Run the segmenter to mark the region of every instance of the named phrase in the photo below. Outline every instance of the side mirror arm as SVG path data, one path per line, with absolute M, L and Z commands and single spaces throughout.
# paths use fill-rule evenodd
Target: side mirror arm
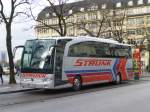
M 15 56 L 15 52 L 16 54 L 17 49 L 22 48 L 24 49 L 24 46 L 16 46 L 13 50 L 13 59 Z

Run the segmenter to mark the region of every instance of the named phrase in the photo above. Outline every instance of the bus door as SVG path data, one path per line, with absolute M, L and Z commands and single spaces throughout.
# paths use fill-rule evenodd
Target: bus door
M 63 81 L 62 80 L 62 67 L 63 63 L 64 49 L 67 42 L 71 40 L 72 39 L 67 39 L 63 40 L 58 40 L 57 45 L 55 48 L 55 65 L 54 69 L 55 77 L 55 86 L 61 85 L 67 83 Z

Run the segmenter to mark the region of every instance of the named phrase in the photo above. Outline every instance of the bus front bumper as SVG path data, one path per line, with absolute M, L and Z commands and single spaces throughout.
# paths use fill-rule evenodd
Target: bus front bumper
M 45 89 L 43 88 L 48 89 L 53 89 L 54 87 L 53 81 L 41 82 L 35 82 L 29 81 L 31 82 L 28 81 L 24 82 L 26 81 L 20 83 L 21 87 L 28 88 L 34 88 Z

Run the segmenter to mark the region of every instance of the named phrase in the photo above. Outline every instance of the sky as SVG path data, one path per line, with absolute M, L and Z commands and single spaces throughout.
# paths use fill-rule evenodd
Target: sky
M 25 21 L 24 17 L 18 16 L 14 21 L 12 27 L 12 44 L 13 48 L 18 45 L 24 45 L 25 41 L 29 39 L 32 39 L 37 38 L 35 34 L 34 28 L 35 24 L 35 21 L 31 20 L 31 18 L 26 20 Z M 5 24 L 0 24 L 0 51 L 6 51 L 6 37 Z M 41 3 L 40 0 L 34 0 L 37 2 L 31 7 L 35 7 L 34 8 L 33 12 L 36 17 L 40 11 L 46 6 L 46 2 L 43 2 L 43 0 L 42 1 Z M 10 4 L 10 0 L 2 0 L 4 4 L 5 10 L 5 14 L 9 14 Z M 24 7 L 20 7 L 16 10 L 23 10 L 27 9 L 27 6 L 22 6 Z
M 12 26 L 12 41 L 13 47 L 17 45 L 23 45 L 26 39 L 27 40 L 32 38 L 36 38 L 35 37 L 34 29 L 29 28 L 29 25 L 31 24 L 27 23 L 28 24 L 23 23 L 21 24 L 17 24 Z M 4 25 L 3 25 L 1 26 L 0 27 L 0 42 L 1 40 L 0 47 L 0 51 L 6 51 L 6 33 Z M 26 28 L 28 28 L 28 31 L 23 30 Z M 34 24 L 33 22 L 32 24 Z
M 15 19 L 15 20 L 12 26 L 12 46 L 13 48 L 18 45 L 24 45 L 25 41 L 29 39 L 32 39 L 37 38 L 34 30 L 35 21 L 27 20 L 29 22 L 25 22 L 24 18 L 19 16 Z M 32 5 L 34 15 L 37 16 L 39 12 L 47 6 L 47 4 L 46 0 L 34 0 L 34 5 Z M 6 41 L 5 43 L 6 35 L 5 26 L 4 24 L 0 24 L 0 51 L 6 51 Z M 10 0 L 2 0 L 4 4 L 5 9 L 5 13 L 8 14 L 9 14 L 10 4 Z M 16 10 L 26 10 L 27 8 L 27 6 L 22 6 L 24 7 L 20 7 Z M 70 0 L 70 2 L 76 1 L 78 0 Z M 54 0 L 56 1 L 58 0 Z

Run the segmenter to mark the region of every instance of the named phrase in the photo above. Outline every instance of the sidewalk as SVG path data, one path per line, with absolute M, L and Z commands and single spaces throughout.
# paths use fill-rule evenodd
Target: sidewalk
M 5 75 L 3 75 L 4 83 L 2 86 L 1 81 L 0 79 L 0 94 L 6 94 L 20 92 L 34 90 L 29 88 L 24 88 L 20 87 L 20 83 L 19 85 L 20 81 L 20 80 L 19 76 L 16 76 L 16 80 L 17 84 L 11 84 L 10 86 L 9 81 L 9 76 Z

